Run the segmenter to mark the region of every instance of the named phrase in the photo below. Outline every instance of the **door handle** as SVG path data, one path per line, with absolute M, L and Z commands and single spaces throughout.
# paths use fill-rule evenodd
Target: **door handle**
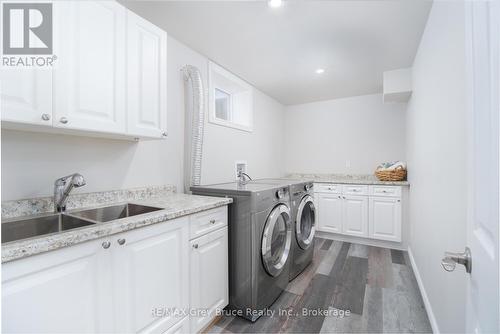
M 472 261 L 470 248 L 466 247 L 464 252 L 462 253 L 445 252 L 445 256 L 442 260 L 441 263 L 445 271 L 451 272 L 455 270 L 457 263 L 464 265 L 467 273 L 471 273 L 472 269 Z

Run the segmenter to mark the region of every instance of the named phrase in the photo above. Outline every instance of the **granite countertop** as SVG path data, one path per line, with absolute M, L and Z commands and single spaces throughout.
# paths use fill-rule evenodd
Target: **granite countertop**
M 165 222 L 173 219 L 202 211 L 227 205 L 233 202 L 231 198 L 211 197 L 173 193 L 172 189 L 161 188 L 161 191 L 150 191 L 151 188 L 138 188 L 133 191 L 116 191 L 115 193 L 125 195 L 121 196 L 109 195 L 113 192 L 96 193 L 77 195 L 73 197 L 71 208 L 67 213 L 84 209 L 89 209 L 125 203 L 131 203 L 161 208 L 162 210 L 83 227 L 79 228 L 6 243 L 2 245 L 2 263 L 66 247 L 146 226 Z M 2 203 L 2 217 L 4 221 L 7 215 L 10 220 L 15 217 L 14 212 L 21 213 L 19 216 L 31 214 L 44 214 L 40 208 L 45 206 L 47 198 L 29 200 L 11 201 Z M 75 204 L 75 197 L 79 197 L 81 204 L 92 204 L 79 206 Z M 100 204 L 96 204 L 96 199 L 106 198 L 106 201 L 100 201 Z M 18 211 L 14 210 L 17 203 Z M 30 212 L 25 210 L 31 208 Z
M 287 178 L 300 179 L 307 180 L 311 180 L 318 183 L 325 183 L 348 184 L 373 185 L 389 185 L 404 186 L 408 186 L 411 184 L 407 181 L 381 181 L 376 178 L 376 176 L 367 174 L 368 175 L 363 174 L 359 175 L 353 174 L 307 174 L 295 173 L 287 175 Z

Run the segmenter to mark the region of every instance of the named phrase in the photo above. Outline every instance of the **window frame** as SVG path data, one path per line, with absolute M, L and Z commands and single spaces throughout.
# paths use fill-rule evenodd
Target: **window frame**
M 209 61 L 208 71 L 209 69 L 208 92 L 209 97 L 208 116 L 208 122 L 213 124 L 248 132 L 253 132 L 253 87 L 249 84 L 235 75 L 216 64 L 211 61 Z M 218 77 L 223 79 L 238 88 L 240 92 L 248 93 L 246 104 L 246 116 L 249 120 L 249 124 L 238 123 L 234 121 L 236 113 L 234 99 L 236 93 L 228 92 L 227 88 L 223 87 L 217 83 Z M 226 120 L 216 117 L 215 94 L 215 90 L 217 89 L 229 95 L 230 99 L 230 110 L 229 114 L 231 120 Z

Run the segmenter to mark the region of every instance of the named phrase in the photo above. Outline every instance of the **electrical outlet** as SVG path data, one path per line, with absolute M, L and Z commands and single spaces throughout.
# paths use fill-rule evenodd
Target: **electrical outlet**
M 235 161 L 235 179 L 238 180 L 238 176 L 240 172 L 247 173 L 247 162 L 245 161 Z

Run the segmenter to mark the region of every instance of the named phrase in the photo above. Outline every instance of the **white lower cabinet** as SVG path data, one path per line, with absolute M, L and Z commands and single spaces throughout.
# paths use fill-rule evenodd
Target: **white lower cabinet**
M 344 234 L 363 237 L 368 236 L 368 197 L 364 196 L 344 196 L 343 207 L 343 226 L 342 231 Z
M 227 227 L 226 227 L 195 239 L 191 241 L 191 278 L 190 282 L 191 302 L 191 310 L 195 312 L 208 312 L 191 316 L 191 332 L 197 332 L 205 327 L 217 314 L 217 310 L 222 310 L 228 303 L 228 234 Z
M 350 185 L 326 184 L 315 186 L 316 191 L 315 196 L 317 208 L 317 225 L 319 231 L 335 233 L 352 236 L 399 242 L 401 241 L 402 220 L 401 197 L 402 192 L 401 187 L 380 185 L 373 186 L 359 185 L 354 186 Z
M 217 219 L 224 221 L 224 226 L 191 241 L 189 237 L 191 218 L 184 217 L 45 253 L 2 264 L 2 333 L 185 333 L 196 332 L 211 321 L 215 316 L 200 318 L 190 316 L 190 309 L 207 309 L 213 311 L 226 306 L 228 301 L 228 262 L 227 207 L 223 207 L 206 216 L 209 222 Z
M 189 290 L 188 243 L 188 220 L 184 218 L 174 222 L 155 225 L 120 234 L 114 237 L 113 245 L 114 249 L 112 262 L 115 321 L 115 332 L 124 333 L 162 333 L 178 322 L 182 316 L 169 311 L 174 309 L 185 310 L 189 308 Z
M 322 231 L 329 232 L 338 233 L 342 232 L 342 203 L 343 201 L 341 196 L 337 194 L 323 193 L 317 193 L 316 196 L 316 203 L 318 215 L 318 229 Z
M 369 207 L 370 233 L 370 237 L 377 239 L 392 241 L 401 241 L 401 200 L 398 198 L 376 197 L 370 197 Z
M 102 240 L 96 240 L 55 251 L 3 264 L 2 269 L 2 333 L 74 333 L 109 332 L 112 328 L 112 304 L 109 286 L 111 271 L 109 264 L 109 254 L 101 246 Z

